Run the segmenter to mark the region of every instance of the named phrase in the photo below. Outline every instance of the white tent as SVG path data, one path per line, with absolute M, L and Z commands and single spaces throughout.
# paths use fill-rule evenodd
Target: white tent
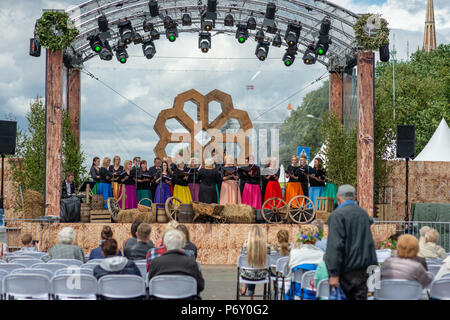
M 326 162 L 326 158 L 324 154 L 325 150 L 325 144 L 322 144 L 322 145 L 319 151 L 316 155 L 316 156 L 311 158 L 311 160 L 309 164 L 309 166 L 314 167 L 314 160 L 316 157 L 320 157 L 323 161 L 324 163 Z
M 283 165 L 281 165 L 280 168 L 280 170 L 279 183 L 284 183 L 285 181 L 285 170 Z
M 442 118 L 441 122 L 431 138 L 427 144 L 420 153 L 413 161 L 450 161 L 450 129 L 446 122 L 444 118 Z

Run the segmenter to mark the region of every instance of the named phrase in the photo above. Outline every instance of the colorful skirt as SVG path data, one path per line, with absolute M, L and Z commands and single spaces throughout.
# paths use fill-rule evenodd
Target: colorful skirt
M 327 182 L 325 187 L 323 191 L 322 192 L 322 197 L 329 197 L 334 199 L 334 204 L 337 205 L 337 200 L 336 196 L 337 192 L 337 186 L 329 182 Z
M 300 195 L 303 195 L 303 190 L 301 186 L 300 182 L 288 182 L 286 186 L 286 200 L 285 198 L 286 204 L 289 204 L 289 201 L 293 198 Z
M 99 183 L 98 190 L 98 194 L 99 194 L 103 195 L 104 201 L 104 208 L 107 209 L 107 199 L 111 197 L 113 197 L 113 193 L 112 188 L 110 183 Z
M 171 190 L 169 184 L 165 183 L 158 184 L 158 185 L 156 189 L 154 200 L 155 203 L 161 204 L 165 204 L 166 200 L 172 196 Z M 157 206 L 160 207 L 162 206 Z
M 264 198 L 264 202 L 269 199 L 272 198 L 277 198 L 282 199 L 282 193 L 280 185 L 278 181 L 269 181 L 266 187 L 265 195 Z M 273 202 L 274 203 L 269 203 L 263 208 L 266 209 L 270 209 L 274 207 L 276 207 L 281 208 L 283 205 L 281 201 L 275 201 L 277 200 L 271 202 Z
M 236 180 L 228 180 L 222 182 L 220 194 L 220 205 L 224 205 L 228 203 L 237 204 L 241 204 L 241 195 L 240 193 L 238 184 Z
M 113 194 L 114 198 L 117 199 L 120 197 L 121 191 L 121 184 L 120 184 L 117 182 L 112 182 L 112 186 Z
M 98 193 L 98 190 L 99 184 L 97 181 L 92 189 L 92 193 L 95 195 L 99 194 Z
M 132 209 L 137 208 L 137 203 L 136 186 L 134 185 L 124 185 L 121 189 L 121 194 L 125 188 L 125 208 L 122 207 L 122 201 L 119 201 L 119 206 L 123 209 Z
M 147 189 L 136 190 L 137 202 L 139 203 L 143 199 L 147 198 L 151 200 L 152 200 L 151 193 L 151 191 Z M 149 200 L 145 200 L 140 203 L 141 204 L 146 206 L 150 206 L 151 205 Z
M 215 190 L 216 188 L 217 199 L 217 203 L 220 204 L 220 195 L 218 185 L 216 185 Z
M 173 196 L 177 198 L 184 204 L 189 204 L 192 202 L 192 198 L 190 190 L 188 186 L 183 186 L 175 184 Z
M 193 201 L 198 202 L 199 200 L 199 196 L 200 184 L 196 183 L 197 184 L 189 183 L 189 190 L 190 190 Z
M 261 191 L 259 185 L 246 183 L 244 187 L 242 198 L 242 204 L 246 204 L 249 205 L 258 210 L 261 209 Z
M 324 189 L 324 187 L 310 187 L 309 190 L 309 197 L 313 203 L 315 208 L 317 209 L 317 197 L 321 197 L 322 193 Z

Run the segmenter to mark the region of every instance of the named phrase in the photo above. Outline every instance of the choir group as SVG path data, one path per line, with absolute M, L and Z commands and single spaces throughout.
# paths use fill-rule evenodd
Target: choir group
M 153 167 L 148 167 L 147 161 L 135 157 L 132 161 L 126 160 L 122 167 L 120 156 L 114 156 L 112 165 L 110 159 L 105 156 L 100 167 L 100 159 L 95 156 L 90 172 L 91 177 L 94 183 L 93 193 L 103 195 L 107 209 L 106 201 L 110 196 L 121 200 L 123 192 L 125 196 L 124 206 L 120 200 L 119 205 L 124 209 L 137 208 L 138 203 L 149 206 L 149 199 L 155 203 L 164 204 L 168 198 L 173 196 L 188 204 L 192 201 L 198 201 L 204 203 L 217 203 L 223 205 L 228 203 L 249 205 L 256 209 L 260 209 L 266 200 L 274 197 L 283 199 L 281 188 L 279 181 L 280 173 L 276 158 L 267 158 L 261 167 L 255 164 L 253 156 L 247 157 L 244 166 L 239 167 L 235 165 L 235 158 L 225 155 L 223 164 L 218 162 L 214 156 L 205 160 L 204 166 L 200 165 L 196 158 L 191 158 L 190 163 L 185 164 L 181 158 L 171 164 L 165 159 L 155 158 Z M 293 198 L 299 195 L 307 196 L 316 204 L 316 198 L 322 194 L 326 183 L 326 179 L 321 158 L 314 159 L 314 167 L 308 166 L 306 156 L 298 157 L 294 155 L 291 159 L 291 163 L 284 172 L 287 180 L 285 196 L 286 204 Z

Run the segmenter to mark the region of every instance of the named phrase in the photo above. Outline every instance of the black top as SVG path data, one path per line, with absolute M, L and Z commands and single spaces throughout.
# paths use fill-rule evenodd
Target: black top
M 313 169 L 308 165 L 303 165 L 305 166 L 300 165 L 298 168 L 299 172 L 299 182 L 303 183 L 301 184 L 306 184 L 308 183 L 308 178 L 307 174 L 311 174 L 313 171 Z M 313 180 L 314 179 L 309 179 L 309 180 Z
M 118 178 L 118 176 L 122 173 L 124 169 L 123 166 L 120 165 L 118 170 L 116 170 L 114 169 L 114 165 L 110 165 L 108 171 L 109 169 L 109 171 L 112 175 L 113 179 Z M 113 181 L 115 181 L 114 179 Z
M 147 181 L 141 182 L 137 182 L 137 190 L 146 190 L 150 189 L 150 184 L 151 176 L 148 170 L 147 171 L 139 170 L 137 177 L 138 180 L 149 180 Z
M 194 243 L 193 243 L 189 241 L 190 242 L 186 242 L 186 244 L 184 248 L 182 249 L 186 250 L 190 250 L 194 252 L 195 259 L 196 257 L 197 259 L 197 254 L 198 250 Z
M 199 171 L 199 180 L 201 184 L 215 187 L 216 184 L 220 182 L 220 177 L 219 172 L 215 169 L 209 169 L 201 168 Z
M 259 166 L 255 165 L 250 165 L 248 166 L 239 168 L 241 173 L 240 175 L 241 177 L 245 182 L 246 183 L 258 185 L 260 184 L 261 172 Z
M 135 185 L 136 181 L 135 179 L 136 173 L 134 169 L 132 170 L 131 170 L 129 174 L 125 171 L 119 176 L 119 182 L 126 185 Z
M 187 168 L 187 173 L 188 171 L 189 177 L 188 182 L 190 183 L 194 183 L 194 178 L 196 184 L 199 184 L 198 171 L 200 170 L 197 168 Z
M 162 174 L 161 170 L 160 172 L 159 170 L 156 175 L 156 179 L 157 179 L 161 177 L 162 177 L 162 181 L 157 182 L 159 183 L 165 183 L 170 184 L 172 181 L 172 175 L 170 174 Z
M 291 177 L 293 176 L 289 177 L 288 183 L 289 182 L 299 182 L 299 176 L 300 174 L 298 165 L 297 167 L 290 165 L 287 168 L 286 173 L 289 174 L 296 176 L 298 178 Z
M 135 245 L 124 249 L 124 256 L 131 260 L 139 260 L 146 259 L 147 252 L 152 248 L 154 248 L 154 244 L 150 239 L 148 242 L 144 242 L 140 241 L 137 240 Z
M 72 196 L 75 192 L 75 189 L 74 182 L 70 183 L 70 194 L 67 192 L 69 191 L 66 183 L 66 181 L 65 179 L 62 183 L 62 198 L 68 198 Z
M 235 166 L 222 166 L 220 170 L 222 179 L 223 181 L 232 180 L 238 180 L 233 178 L 224 180 L 225 177 L 233 175 L 233 174 L 237 176 L 237 167 Z
M 173 176 L 174 184 L 182 186 L 188 186 L 189 182 L 189 179 L 185 179 L 187 176 L 188 178 L 188 172 L 185 170 L 181 170 L 177 168 L 176 168 L 173 173 Z
M 100 175 L 100 169 L 96 170 L 94 166 L 91 166 L 90 173 L 91 176 L 94 182 L 100 182 L 100 178 L 98 178 L 96 177 Z
M 314 170 L 312 174 L 312 175 L 321 179 L 322 181 L 318 181 L 313 178 L 311 178 L 309 179 L 311 188 L 312 187 L 323 187 L 325 186 L 325 182 L 322 180 L 324 180 L 326 172 L 322 169 L 318 169 L 320 170 Z
M 274 177 L 272 172 L 270 172 L 274 170 L 270 168 L 264 168 L 266 169 L 262 171 L 261 174 L 263 176 L 263 180 L 267 181 L 278 181 L 280 174 L 280 170 L 279 168 L 275 174 L 275 177 Z
M 112 173 L 107 169 L 102 167 L 101 169 L 100 167 L 100 182 L 103 183 L 111 183 Z

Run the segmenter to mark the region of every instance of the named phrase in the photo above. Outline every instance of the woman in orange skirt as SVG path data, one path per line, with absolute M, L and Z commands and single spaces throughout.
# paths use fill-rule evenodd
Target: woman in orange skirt
M 298 164 L 299 160 L 297 156 L 293 155 L 291 159 L 291 163 L 287 168 L 286 172 L 286 177 L 290 179 L 289 180 L 286 187 L 286 199 L 285 197 L 286 204 L 289 204 L 289 201 L 293 198 L 300 195 L 303 195 L 303 191 L 301 185 L 299 181 L 299 177 Z
M 282 193 L 281 188 L 279 182 L 280 170 L 277 165 L 277 161 L 276 158 L 272 158 L 269 167 L 262 170 L 263 180 L 267 181 L 267 184 L 264 197 L 264 202 L 271 198 L 277 198 L 282 199 Z M 270 209 L 274 207 L 281 208 L 283 202 L 274 200 L 265 205 L 263 209 Z

